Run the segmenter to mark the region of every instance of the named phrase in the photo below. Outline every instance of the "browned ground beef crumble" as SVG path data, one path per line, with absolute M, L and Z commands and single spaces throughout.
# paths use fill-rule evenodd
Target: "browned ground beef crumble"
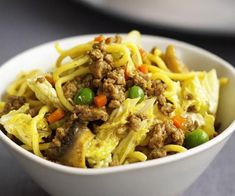
M 23 96 L 9 96 L 7 99 L 6 103 L 2 112 L 0 115 L 1 117 L 1 114 L 6 114 L 12 110 L 16 110 L 20 108 L 21 106 L 25 104 L 26 100 Z

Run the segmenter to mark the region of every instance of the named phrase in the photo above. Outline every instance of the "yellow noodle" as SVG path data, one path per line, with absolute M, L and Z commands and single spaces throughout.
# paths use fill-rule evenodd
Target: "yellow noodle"
M 163 71 L 163 70 L 157 67 L 152 65 L 148 65 L 149 70 L 154 74 L 156 73 L 160 73 L 165 75 L 169 77 L 170 79 L 175 80 L 181 81 L 189 79 L 195 77 L 196 73 L 199 77 L 203 77 L 205 74 L 205 72 L 197 72 L 181 73 L 175 73 Z
M 87 42 L 89 43 L 82 44 L 74 47 L 68 50 L 62 51 L 62 52 L 58 59 L 57 58 L 56 67 L 60 67 L 61 66 L 61 62 L 63 61 L 65 57 L 69 57 L 74 58 L 74 57 L 86 54 L 86 52 L 92 49 L 92 42 Z
M 172 80 L 167 76 L 164 74 L 160 72 L 152 74 L 152 79 L 154 80 L 159 79 L 163 81 L 165 83 L 166 83 L 169 89 L 173 89 L 174 88 L 174 84 Z
M 161 50 L 159 48 L 155 48 L 153 54 L 154 52 L 154 56 L 161 56 L 163 54 Z
M 147 56 L 151 61 L 155 63 L 158 67 L 162 69 L 162 70 L 169 71 L 169 70 L 163 60 L 158 56 L 148 53 Z
M 85 56 L 75 61 L 70 62 L 56 69 L 56 70 L 53 74 L 53 80 L 56 81 L 59 79 L 60 75 L 61 74 L 71 69 L 74 69 L 88 62 L 89 58 L 88 56 Z
M 180 145 L 168 144 L 170 145 L 165 145 L 163 148 L 168 152 L 178 152 L 178 153 L 187 151 L 187 149 Z
M 7 89 L 7 93 L 10 95 L 16 95 L 17 93 L 17 88 L 23 83 L 25 79 L 23 78 L 17 78 Z
M 23 96 L 25 93 L 28 86 L 27 85 L 27 84 L 25 80 L 21 85 L 17 93 L 16 92 L 17 96 Z
M 59 43 L 57 41 L 54 46 L 55 46 L 56 51 L 60 54 L 62 54 L 64 52 L 59 45 Z
M 138 161 L 142 161 L 140 162 L 145 161 L 147 160 L 147 156 L 143 153 L 138 151 L 133 151 L 135 152 L 130 152 L 132 153 L 128 154 L 128 160 L 129 158 L 132 159 L 137 160 Z
M 126 65 L 128 62 L 129 56 L 130 58 L 130 51 L 127 46 L 118 44 L 113 44 L 109 45 L 106 45 L 105 50 L 107 52 L 113 54 L 117 53 L 121 55 L 121 58 L 117 60 L 114 61 L 114 65 L 117 66 L 117 67 Z
M 31 126 L 32 134 L 32 147 L 34 154 L 36 154 L 38 156 L 42 157 L 42 155 L 39 148 L 39 135 L 37 129 L 37 123 L 44 118 L 45 114 L 49 111 L 49 107 L 47 106 L 43 106 L 40 110 L 38 115 L 33 118 L 30 125 Z
M 124 43 L 130 50 L 132 54 L 131 56 L 132 56 L 133 61 L 136 66 L 141 66 L 139 65 L 143 64 L 141 55 L 138 48 L 135 44 L 127 42 L 128 43 Z
M 10 95 L 12 95 L 21 96 L 25 94 L 27 88 L 27 84 L 25 84 L 28 78 L 32 77 L 41 71 L 37 70 L 34 70 L 30 72 L 24 72 L 17 76 L 16 80 L 13 82 L 11 84 L 7 89 L 7 93 Z

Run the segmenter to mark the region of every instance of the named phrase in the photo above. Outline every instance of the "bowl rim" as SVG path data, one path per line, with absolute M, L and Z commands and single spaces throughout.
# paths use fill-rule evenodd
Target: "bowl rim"
M 199 153 L 208 150 L 213 146 L 220 143 L 232 134 L 235 129 L 235 119 L 229 126 L 222 131 L 219 135 L 207 142 L 199 146 L 193 148 L 187 151 L 182 153 L 178 153 L 173 155 L 161 158 L 147 161 L 112 167 L 104 168 L 85 168 L 78 168 L 62 165 L 42 158 L 37 156 L 30 152 L 24 149 L 18 145 L 4 134 L 0 128 L 0 142 L 2 141 L 9 148 L 25 158 L 30 160 L 35 163 L 39 164 L 40 166 L 71 175 L 97 175 L 114 173 L 147 168 L 178 161 L 184 159 L 188 158 Z M 216 61 L 235 75 L 235 68 L 229 63 L 218 56 L 206 50 L 191 44 L 181 41 L 170 38 L 160 36 L 152 35 L 142 34 L 142 39 L 151 39 L 162 40 L 160 41 L 171 43 L 186 49 L 189 49 L 196 53 L 203 54 Z M 48 42 L 34 47 L 24 51 L 7 61 L 1 65 L 0 70 L 9 64 L 14 63 L 18 58 L 22 58 L 26 54 L 46 47 L 52 45 L 57 42 L 67 42 L 72 40 L 83 39 L 87 39 L 92 38 L 101 34 L 88 34 L 86 35 L 82 35 L 65 38 Z M 100 33 L 106 36 L 112 36 L 117 33 Z M 126 33 L 121 33 L 120 36 L 126 35 Z

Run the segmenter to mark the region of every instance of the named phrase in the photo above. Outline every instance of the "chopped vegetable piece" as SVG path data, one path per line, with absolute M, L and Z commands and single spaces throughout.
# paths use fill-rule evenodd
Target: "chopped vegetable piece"
M 148 74 L 148 66 L 144 64 L 142 64 L 139 68 L 139 69 L 141 72 L 146 74 L 147 72 Z
M 125 76 L 125 80 L 128 80 L 129 78 L 129 76 L 127 70 L 125 68 L 125 74 L 124 72 Z
M 192 148 L 202 144 L 208 141 L 209 141 L 209 137 L 207 133 L 203 130 L 201 129 L 197 129 L 193 131 L 192 132 L 187 134 L 185 139 L 184 142 L 184 146 L 187 148 Z
M 94 91 L 93 93 L 92 89 L 88 88 L 82 88 L 82 90 L 81 88 L 75 96 L 74 99 L 75 104 L 86 105 L 91 104 L 93 100 L 94 96 Z
M 177 115 L 178 116 L 174 116 L 172 120 L 173 120 L 173 122 L 174 126 L 178 128 L 182 128 L 184 123 L 186 122 L 186 118 L 185 118 L 181 116 Z
M 94 41 L 99 42 L 103 41 L 104 40 L 104 36 L 102 35 L 95 37 Z
M 139 102 L 143 101 L 144 97 L 144 92 L 142 88 L 136 85 L 134 86 L 132 86 L 129 91 L 129 98 L 133 99 L 136 98 L 140 98 Z
M 59 108 L 63 107 L 61 104 L 59 99 L 57 95 L 56 89 L 46 80 L 44 75 L 36 75 L 31 78 L 27 79 L 27 84 L 31 90 L 35 93 L 36 98 L 42 102 L 43 103 L 49 106 L 54 106 L 55 108 Z
M 55 122 L 63 118 L 65 115 L 64 111 L 60 108 L 57 108 L 56 110 L 47 117 L 47 120 L 50 124 Z
M 97 107 L 101 107 L 105 106 L 107 102 L 107 98 L 106 95 L 99 95 L 94 98 L 94 102 Z

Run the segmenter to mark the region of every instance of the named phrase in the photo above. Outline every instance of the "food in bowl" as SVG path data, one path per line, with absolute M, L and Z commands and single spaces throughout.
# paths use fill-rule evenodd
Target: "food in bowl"
M 62 50 L 58 44 L 54 45 L 59 55 L 54 67 L 47 72 L 36 70 L 21 73 L 8 87 L 1 103 L 1 113 L 0 123 L 8 136 L 18 144 L 36 155 L 55 162 L 75 167 L 86 168 L 97 168 L 121 165 L 154 159 L 182 152 L 206 142 L 216 136 L 215 119 L 219 98 L 220 85 L 227 83 L 227 78 L 218 79 L 215 68 L 210 71 L 191 71 L 177 56 L 173 46 L 169 45 L 164 52 L 155 46 L 149 53 L 141 47 L 141 36 L 139 32 L 133 30 L 125 37 L 116 36 L 110 37 L 98 36 L 86 43 L 78 45 L 68 50 Z

